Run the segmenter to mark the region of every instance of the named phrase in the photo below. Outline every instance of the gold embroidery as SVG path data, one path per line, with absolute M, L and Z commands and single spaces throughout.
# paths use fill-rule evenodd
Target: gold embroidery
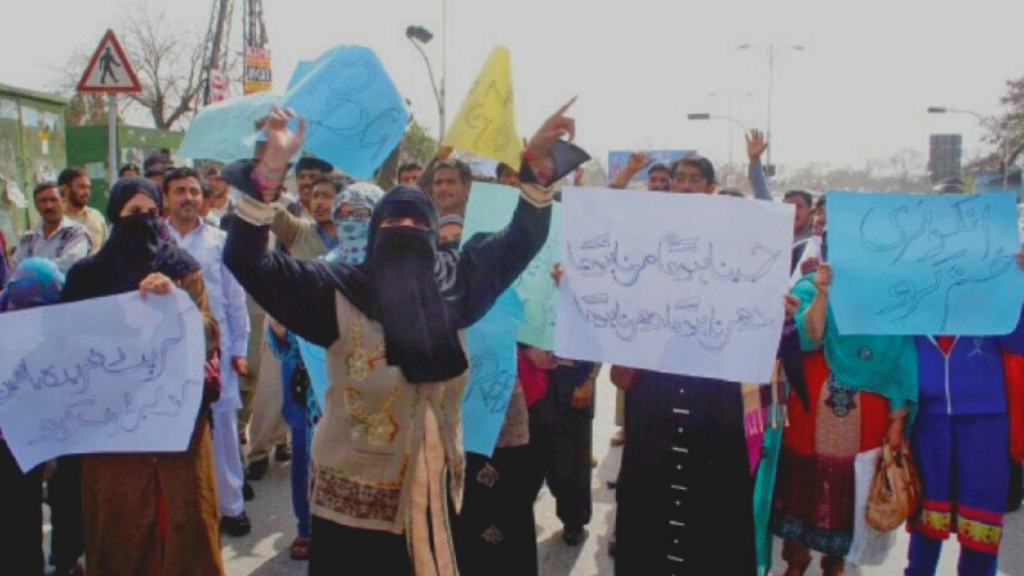
M 350 335 L 352 343 L 352 350 L 346 360 L 348 374 L 353 380 L 360 381 L 366 380 L 374 369 L 376 362 L 385 357 L 385 347 L 383 339 L 372 352 L 363 348 L 362 336 L 363 320 L 361 319 L 352 324 Z
M 943 512 L 926 509 L 922 511 L 920 523 L 933 531 L 949 534 L 951 526 L 951 514 L 948 512 Z
M 380 403 L 376 412 L 371 413 L 362 398 L 362 392 L 352 387 L 345 388 L 345 400 L 347 409 L 351 415 L 353 423 L 351 434 L 353 440 L 364 440 L 371 445 L 381 447 L 391 445 L 398 431 L 398 424 L 391 411 L 398 399 L 400 394 L 399 384 L 395 383 L 388 395 Z
M 501 542 L 504 538 L 503 534 L 497 527 L 493 525 L 485 531 L 481 536 L 486 542 L 493 544 L 497 544 Z
M 961 515 L 957 515 L 958 535 L 963 539 L 984 546 L 998 546 L 1001 540 L 1002 532 L 1001 527 L 969 519 Z
M 477 474 L 477 481 L 489 488 L 493 488 L 501 476 L 496 469 L 489 464 L 486 464 L 484 468 Z

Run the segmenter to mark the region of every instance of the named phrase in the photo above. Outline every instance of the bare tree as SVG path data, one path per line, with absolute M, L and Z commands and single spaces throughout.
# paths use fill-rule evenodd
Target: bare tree
M 201 79 L 206 50 L 205 31 L 194 25 L 189 25 L 169 19 L 163 9 L 152 8 L 148 2 L 133 3 L 127 8 L 125 24 L 125 49 L 138 75 L 143 88 L 142 92 L 128 95 L 130 99 L 148 111 L 157 129 L 170 129 L 180 122 L 187 119 L 197 108 L 202 91 Z
M 142 86 L 142 92 L 128 95 L 122 110 L 136 106 L 144 110 L 151 118 L 154 126 L 159 129 L 172 129 L 187 121 L 198 107 L 203 92 L 202 75 L 207 48 L 205 26 L 173 19 L 161 8 L 155 8 L 147 1 L 127 2 L 123 4 L 123 20 L 115 29 Z M 76 85 L 89 61 L 90 52 L 79 52 L 71 56 L 63 69 L 57 71 L 58 77 L 54 88 L 71 98 L 68 124 L 106 124 L 106 104 L 104 95 L 76 93 Z

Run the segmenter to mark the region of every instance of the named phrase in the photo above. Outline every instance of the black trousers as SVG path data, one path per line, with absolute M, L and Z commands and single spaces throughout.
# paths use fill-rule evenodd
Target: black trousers
M 0 439 L 0 497 L 3 501 L 0 516 L 0 561 L 3 567 L 0 572 L 20 575 L 41 576 L 44 572 L 42 518 L 42 490 L 41 467 L 37 467 L 27 473 L 22 473 L 4 440 Z
M 534 508 L 535 492 L 531 492 L 532 456 L 529 446 L 496 449 L 491 459 L 478 454 L 467 453 L 465 490 L 461 514 L 452 516 L 452 522 L 457 561 L 461 576 L 535 576 L 539 573 Z
M 72 568 L 84 553 L 84 541 L 82 507 L 82 465 L 80 456 L 65 456 L 57 459 L 57 472 L 47 481 L 47 489 L 52 529 L 51 540 L 51 563 L 60 570 Z
M 593 420 L 589 412 L 570 409 L 564 410 L 556 417 L 544 416 L 551 393 L 530 408 L 530 446 L 532 453 L 532 477 L 530 481 L 530 492 L 535 500 L 545 481 L 556 501 L 556 513 L 564 526 L 582 527 L 590 523 L 592 516 L 592 480 Z
M 309 567 L 309 576 L 412 576 L 413 568 L 408 550 L 405 536 L 383 531 L 352 528 L 313 515 Z

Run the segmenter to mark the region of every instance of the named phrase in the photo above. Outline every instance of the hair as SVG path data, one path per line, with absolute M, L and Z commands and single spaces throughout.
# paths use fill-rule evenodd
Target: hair
M 84 169 L 76 167 L 72 167 L 62 170 L 58 177 L 57 184 L 60 186 L 70 185 L 77 179 L 84 176 L 84 177 L 88 178 L 88 174 Z
M 207 178 L 214 176 L 220 177 L 221 171 L 217 168 L 212 166 L 206 169 L 205 173 Z
M 820 209 L 826 207 L 826 195 L 822 194 L 815 199 L 814 204 L 814 209 Z
M 402 173 L 414 170 L 423 170 L 423 167 L 418 163 L 414 161 L 410 161 L 400 165 L 397 170 L 397 174 L 401 175 Z
M 744 198 L 745 196 L 741 190 L 737 188 L 731 187 L 726 187 L 718 190 L 717 193 L 718 195 L 734 197 L 740 198 Z
M 787 191 L 784 195 L 784 199 L 801 198 L 808 207 L 814 206 L 814 197 L 809 191 L 798 189 L 797 189 Z
M 33 199 L 40 193 L 48 189 L 59 187 L 56 182 L 47 180 L 49 181 L 44 181 L 36 185 L 33 190 Z
M 199 182 L 202 188 L 202 181 L 198 172 L 192 168 L 186 167 L 178 167 L 170 170 L 163 174 L 164 178 L 163 187 L 163 192 L 165 195 L 169 192 L 170 184 L 174 181 L 189 178 L 194 178 Z
M 669 173 L 671 177 L 672 171 L 669 167 L 664 164 L 665 163 L 657 162 L 653 164 L 648 168 L 648 174 L 654 173 L 659 171 Z
M 333 188 L 336 194 L 340 193 L 343 187 L 338 178 L 330 174 L 321 174 L 314 179 L 312 183 L 314 187 L 320 184 L 330 184 Z
M 694 155 L 678 159 L 671 164 L 670 172 L 670 176 L 674 178 L 678 171 L 685 166 L 689 166 L 697 168 L 703 177 L 707 180 L 709 184 L 717 182 L 714 167 L 710 160 L 701 156 Z
M 166 165 L 171 163 L 169 158 L 164 154 L 162 152 L 158 152 L 151 155 L 145 159 L 143 167 L 148 173 L 153 166 L 157 164 L 162 164 Z
M 124 177 L 125 173 L 129 171 L 133 171 L 137 173 L 142 173 L 142 171 L 137 164 L 132 163 L 128 163 L 121 166 L 118 172 L 118 177 Z
M 501 161 L 497 166 L 495 171 L 495 175 L 498 180 L 507 172 L 515 172 L 515 170 L 509 165 Z
M 472 171 L 469 165 L 457 159 L 452 159 L 450 158 L 436 163 L 434 169 L 435 176 L 440 170 L 451 169 L 457 170 L 459 174 L 459 178 L 462 184 L 466 185 L 470 185 L 472 181 Z
M 213 189 L 209 185 L 205 183 L 201 183 L 202 195 L 203 199 L 208 199 L 213 198 L 214 194 Z
M 147 169 L 144 174 L 144 177 L 148 179 L 155 177 L 163 177 L 169 172 L 161 171 L 162 170 Z

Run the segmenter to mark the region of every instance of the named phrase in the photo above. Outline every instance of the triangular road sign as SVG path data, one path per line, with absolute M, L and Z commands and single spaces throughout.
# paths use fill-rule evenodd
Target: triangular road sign
M 77 86 L 79 92 L 133 93 L 142 91 L 142 87 L 124 52 L 113 31 L 108 30 L 91 58 L 88 66 Z

